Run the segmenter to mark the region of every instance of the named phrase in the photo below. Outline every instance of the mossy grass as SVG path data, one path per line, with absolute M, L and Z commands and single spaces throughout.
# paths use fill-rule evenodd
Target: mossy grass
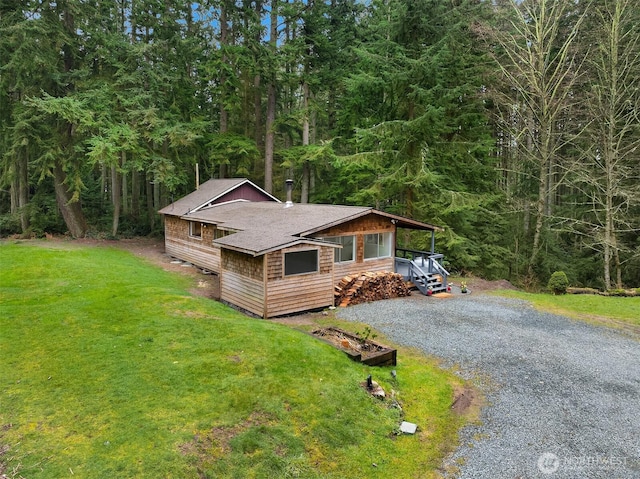
M 628 325 L 635 328 L 640 326 L 640 297 L 621 297 L 579 294 L 554 295 L 547 293 L 531 293 L 509 290 L 498 290 L 493 293 L 503 296 L 527 300 L 538 309 L 593 323 L 609 326 Z
M 0 471 L 9 477 L 52 478 L 76 476 L 85 478 L 290 477 L 318 478 L 405 477 L 434 477 L 444 455 L 455 445 L 457 430 L 467 419 L 451 412 L 453 389 L 460 386 L 460 379 L 413 352 L 401 352 L 397 379 L 390 378 L 390 368 L 372 368 L 350 361 L 343 353 L 304 333 L 270 321 L 252 319 L 218 303 L 189 294 L 191 279 L 161 270 L 125 252 L 109 248 L 59 249 L 0 242 Z M 388 391 L 395 389 L 404 411 L 369 396 L 359 384 L 371 373 Z M 417 436 L 395 435 L 402 416 L 420 426 Z

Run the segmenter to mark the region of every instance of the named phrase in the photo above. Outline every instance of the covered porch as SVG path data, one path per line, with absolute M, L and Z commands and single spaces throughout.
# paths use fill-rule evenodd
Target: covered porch
M 394 271 L 402 275 L 406 281 L 413 283 L 421 293 L 426 295 L 430 293 L 446 292 L 448 288 L 448 279 L 449 273 L 443 265 L 443 254 L 435 253 L 435 232 L 431 230 L 431 251 L 422 251 L 395 247 L 395 252 Z

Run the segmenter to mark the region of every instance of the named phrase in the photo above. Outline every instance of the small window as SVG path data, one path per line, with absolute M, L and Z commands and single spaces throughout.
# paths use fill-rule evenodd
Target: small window
M 391 232 L 386 233 L 366 234 L 364 240 L 364 259 L 386 258 L 391 257 L 391 246 L 393 237 Z
M 318 250 L 314 249 L 315 250 L 307 250 L 288 252 L 284 254 L 284 272 L 285 276 L 297 275 L 301 274 L 318 272 Z
M 189 234 L 191 237 L 198 238 L 202 238 L 202 223 L 198 222 L 193 222 L 193 221 L 189 223 L 190 227 Z
M 233 233 L 233 231 L 220 229 L 215 227 L 213 239 L 216 240 L 224 237 L 229 235 Z
M 337 263 L 346 262 L 350 262 L 354 260 L 355 256 L 355 236 L 351 235 L 352 236 L 343 236 L 329 237 L 323 238 L 327 241 L 333 243 L 342 245 L 342 248 L 335 248 L 334 255 L 334 262 Z

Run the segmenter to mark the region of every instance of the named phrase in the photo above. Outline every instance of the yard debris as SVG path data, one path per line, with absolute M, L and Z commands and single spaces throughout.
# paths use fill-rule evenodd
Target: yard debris
M 405 421 L 403 421 L 400 426 L 400 430 L 402 433 L 409 434 L 415 434 L 415 433 L 417 429 L 417 425 L 416 424 Z
M 378 343 L 358 333 L 351 333 L 335 327 L 325 327 L 311 332 L 311 334 L 345 352 L 352 360 L 363 363 L 370 366 L 396 366 L 397 350 L 395 349 Z
M 362 388 L 363 387 L 374 397 L 381 400 L 384 400 L 386 396 L 384 389 L 375 381 L 371 380 L 371 376 L 369 376 L 365 382 L 361 383 Z
M 411 293 L 401 274 L 400 273 L 384 272 L 365 272 L 355 276 L 345 276 L 335 287 L 334 295 L 335 303 L 341 307 L 384 299 L 409 296 Z

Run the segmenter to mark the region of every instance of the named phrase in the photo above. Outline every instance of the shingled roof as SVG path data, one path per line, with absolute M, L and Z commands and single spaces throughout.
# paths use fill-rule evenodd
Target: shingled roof
M 214 241 L 220 246 L 258 256 L 282 248 L 302 243 L 318 244 L 322 241 L 308 236 L 334 226 L 371 214 L 387 217 L 398 226 L 408 228 L 433 231 L 441 228 L 379 211 L 369 207 L 344 206 L 315 204 L 296 204 L 287 208 L 282 203 L 266 202 L 251 202 L 240 201 L 215 205 L 190 212 L 180 217 L 186 220 L 198 221 L 238 232 Z

